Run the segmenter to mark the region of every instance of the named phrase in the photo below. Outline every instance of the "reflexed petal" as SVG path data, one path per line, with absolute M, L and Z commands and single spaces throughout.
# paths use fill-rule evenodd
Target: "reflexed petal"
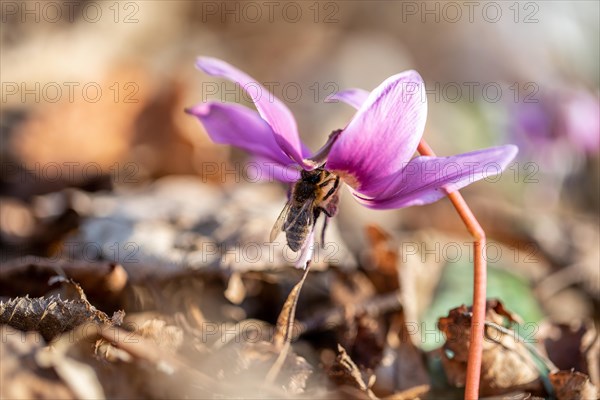
M 324 102 L 330 102 L 341 101 L 357 109 L 358 109 L 363 105 L 367 98 L 369 94 L 369 92 L 365 90 L 357 88 L 352 88 L 354 89 L 349 89 L 338 92 L 331 95 L 326 98 Z
M 368 196 L 374 197 L 378 192 L 373 188 L 378 188 L 377 182 L 388 179 L 398 173 L 415 152 L 423 133 L 427 114 L 427 104 L 424 84 L 419 74 L 414 71 L 407 71 L 387 79 L 369 95 L 352 120 L 340 135 L 330 151 L 327 163 L 327 169 L 340 174 L 351 187 Z
M 248 163 L 245 169 L 248 180 L 255 181 L 271 182 L 276 181 L 289 183 L 293 183 L 300 179 L 300 171 L 295 163 L 289 166 L 285 166 L 271 160 L 259 157 L 256 157 Z
M 516 155 L 518 150 L 516 146 L 506 145 L 448 157 L 417 157 L 410 161 L 398 176 L 387 183 L 383 182 L 380 195 L 375 198 L 368 199 L 355 192 L 354 194 L 360 202 L 368 207 L 378 209 L 389 209 L 428 204 L 438 200 L 450 193 L 481 179 L 498 174 L 507 167 Z
M 295 267 L 298 268 L 306 269 L 313 256 L 315 245 L 316 247 L 315 240 L 315 231 L 316 230 L 312 229 L 308 236 L 304 248 L 300 249 L 299 259 L 295 263 Z
M 299 164 L 308 169 L 313 168 L 303 163 L 302 145 L 298 133 L 296 122 L 291 112 L 284 104 L 250 76 L 221 60 L 207 57 L 199 57 L 196 62 L 196 66 L 207 74 L 224 78 L 230 80 L 239 84 L 243 90 L 247 93 L 254 103 L 260 115 L 271 127 L 275 135 L 275 140 L 285 153 Z
M 203 125 L 212 140 L 217 143 L 234 145 L 255 155 L 263 157 L 282 165 L 288 165 L 293 162 L 282 150 L 276 142 L 271 127 L 261 118 L 257 112 L 241 105 L 215 102 L 209 102 L 186 109 L 186 112 L 197 117 Z

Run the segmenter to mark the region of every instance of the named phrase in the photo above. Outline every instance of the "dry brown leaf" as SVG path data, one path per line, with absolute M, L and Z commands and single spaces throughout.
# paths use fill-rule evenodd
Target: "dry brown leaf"
M 265 381 L 272 384 L 284 368 L 284 364 L 289 358 L 290 344 L 294 336 L 295 314 L 299 296 L 303 285 L 308 275 L 310 268 L 310 263 L 308 263 L 300 280 L 293 288 L 287 298 L 282 308 L 282 310 L 278 318 L 275 332 L 273 336 L 272 344 L 273 350 L 279 351 L 278 356 L 266 375 Z M 295 390 L 304 390 L 306 380 L 312 371 L 310 368 L 306 368 L 307 364 L 305 360 L 298 357 L 291 361 L 300 364 L 305 363 L 298 368 L 308 372 L 303 374 L 303 379 L 298 379 L 302 382 L 292 384 L 292 386 Z
M 282 348 L 284 343 L 291 341 L 294 335 L 293 333 L 295 321 L 295 316 L 298 299 L 301 290 L 310 270 L 310 262 L 306 268 L 299 282 L 293 287 L 284 304 L 278 318 L 275 333 L 273 339 L 273 343 L 276 348 Z
M 377 399 L 371 388 L 374 382 L 373 377 L 365 378 L 356 364 L 347 353 L 345 349 L 340 345 L 338 343 L 338 353 L 335 362 L 330 368 L 328 372 L 329 377 L 337 384 L 342 387 L 348 387 L 355 390 L 356 394 L 355 398 Z M 353 391 L 348 392 L 353 394 Z
M 30 298 L 26 296 L 9 300 L 5 302 L 0 302 L 0 323 L 9 325 L 23 331 L 37 331 L 48 341 L 62 333 L 71 330 L 84 323 L 114 323 L 106 315 L 89 304 L 85 299 L 75 300 L 64 300 L 57 296 Z M 122 317 L 119 313 L 116 317 L 115 323 L 119 321 Z
M 572 371 L 560 371 L 552 373 L 549 376 L 550 380 L 555 392 L 556 398 L 559 400 L 594 400 L 598 399 L 599 393 L 594 385 L 590 381 L 589 377 L 582 373 L 571 370 Z
M 529 350 L 513 331 L 506 329 L 499 330 L 495 326 L 502 328 L 504 324 L 504 318 L 515 320 L 517 316 L 507 311 L 499 301 L 492 300 L 486 303 L 486 320 L 490 325 L 486 323 L 485 338 L 483 344 L 482 369 L 480 388 L 480 395 L 484 396 L 500 394 L 517 390 L 529 390 L 541 393 L 542 387 L 540 373 L 532 358 Z M 443 332 L 446 338 L 442 353 L 442 361 L 449 383 L 454 386 L 463 387 L 465 383 L 470 335 L 471 316 L 470 309 L 463 305 L 450 311 L 448 317 L 441 317 L 438 322 L 439 329 Z

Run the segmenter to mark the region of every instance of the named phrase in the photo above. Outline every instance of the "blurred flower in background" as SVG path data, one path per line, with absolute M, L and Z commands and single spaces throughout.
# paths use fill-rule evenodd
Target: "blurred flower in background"
M 558 92 L 546 95 L 543 99 L 514 105 L 510 111 L 509 117 L 512 123 L 511 134 L 523 147 L 525 152 L 537 159 L 548 168 L 559 168 L 561 160 L 552 158 L 552 147 L 559 146 L 568 153 L 572 153 L 572 158 L 582 160 L 586 157 L 596 156 L 600 147 L 600 103 L 597 95 L 582 90 L 571 92 Z M 569 157 L 561 161 L 568 163 Z
M 583 173 L 590 160 L 597 157 L 600 146 L 600 103 L 597 95 L 580 88 L 580 90 L 557 90 L 547 91 L 542 95 L 528 101 L 508 105 L 508 116 L 509 136 L 518 144 L 522 152 L 519 158 L 523 162 L 528 163 L 530 172 L 539 172 L 545 176 L 544 185 L 535 185 L 529 193 L 535 198 L 530 203 L 542 201 L 543 207 L 555 207 L 564 188 L 565 180 L 568 176 Z

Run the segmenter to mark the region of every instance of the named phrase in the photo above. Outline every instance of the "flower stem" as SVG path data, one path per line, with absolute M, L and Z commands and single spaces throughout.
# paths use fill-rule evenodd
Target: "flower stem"
M 458 191 L 447 193 L 449 198 L 469 232 L 474 239 L 474 283 L 471 331 L 466 377 L 465 392 L 465 400 L 477 399 L 479 394 L 479 388 L 481 368 L 485 319 L 487 266 L 485 255 L 485 250 L 486 238 L 485 233 L 464 199 Z M 420 154 L 426 156 L 435 156 L 435 154 L 429 145 L 422 139 L 419 144 L 417 149 Z

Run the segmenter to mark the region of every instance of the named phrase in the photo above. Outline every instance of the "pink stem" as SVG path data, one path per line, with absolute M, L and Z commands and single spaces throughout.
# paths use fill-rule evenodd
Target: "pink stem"
M 485 250 L 486 238 L 485 233 L 460 193 L 456 191 L 448 194 L 450 200 L 470 233 L 474 239 L 474 285 L 472 314 L 472 326 L 468 358 L 465 389 L 465 400 L 477 399 L 479 394 L 479 388 L 481 369 L 485 319 L 487 266 L 485 255 Z M 435 156 L 435 154 L 429 145 L 422 139 L 419 144 L 418 151 L 421 155 L 430 156 Z

